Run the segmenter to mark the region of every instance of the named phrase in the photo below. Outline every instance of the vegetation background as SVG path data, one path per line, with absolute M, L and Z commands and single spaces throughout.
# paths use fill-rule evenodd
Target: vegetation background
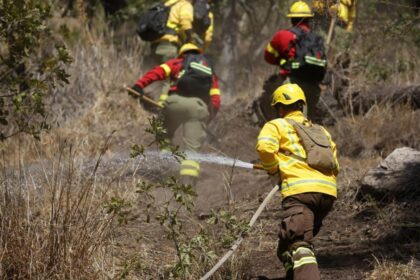
M 230 168 L 206 166 L 198 189 L 192 190 L 166 178 L 175 164 L 145 158 L 131 159 L 128 154 L 134 145 L 134 153 L 142 154 L 142 145 L 151 150 L 160 126 L 121 90 L 122 83 L 131 84 L 145 71 L 149 48 L 135 34 L 136 22 L 143 11 L 157 1 L 123 0 L 0 0 L 0 148 L 1 152 L 0 237 L 0 279 L 197 279 L 208 270 L 246 228 L 246 222 L 272 184 L 264 174 Z M 419 133 L 420 73 L 417 69 L 420 59 L 420 1 L 394 1 L 366 0 L 358 2 L 358 14 L 354 33 L 345 33 L 338 25 L 329 52 L 329 76 L 320 104 L 327 125 L 338 145 L 343 169 L 340 175 L 340 197 L 316 245 L 323 279 L 419 279 L 419 188 L 406 197 L 384 201 L 359 196 L 360 180 L 368 169 L 375 166 L 395 148 L 405 146 L 420 149 Z M 215 62 L 223 93 L 223 108 L 211 128 L 220 139 L 220 143 L 208 143 L 204 150 L 250 161 L 256 159 L 254 145 L 258 128 L 251 124 L 246 111 L 253 99 L 261 93 L 264 80 L 278 70 L 262 61 L 265 45 L 277 29 L 290 26 L 285 14 L 292 1 L 262 0 L 220 0 L 213 6 L 216 19 L 214 41 L 209 50 Z M 280 199 L 276 197 L 237 253 L 214 277 L 220 279 L 277 279 L 283 272 L 275 256 L 276 234 Z M 316 30 L 325 34 L 332 16 L 325 13 L 315 19 Z M 195 218 L 201 211 L 214 213 L 205 221 Z

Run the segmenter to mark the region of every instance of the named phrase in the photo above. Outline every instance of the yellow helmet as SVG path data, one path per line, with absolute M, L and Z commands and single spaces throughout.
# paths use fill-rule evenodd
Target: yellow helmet
M 289 105 L 301 100 L 306 104 L 306 99 L 303 90 L 296 84 L 287 83 L 279 87 L 274 91 L 271 106 L 274 106 L 273 107 L 278 103 L 280 103 L 284 105 Z
M 339 5 L 335 4 L 330 7 L 330 13 L 332 14 L 336 14 L 338 18 L 347 24 L 349 20 L 349 15 L 348 8 L 347 6 L 340 3 Z
M 189 51 L 195 51 L 199 53 L 202 53 L 202 49 L 200 48 L 196 45 L 192 43 L 187 43 L 183 45 L 182 46 L 179 51 L 179 56 L 180 56 Z
M 294 3 L 293 3 L 290 8 L 287 17 L 292 18 L 298 17 L 300 18 L 309 17 L 313 17 L 314 15 L 311 9 L 307 3 L 303 1 L 298 1 Z

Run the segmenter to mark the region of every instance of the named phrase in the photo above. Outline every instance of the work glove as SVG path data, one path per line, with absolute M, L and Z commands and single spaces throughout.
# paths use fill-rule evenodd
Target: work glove
M 267 174 L 271 176 L 275 176 L 279 174 L 279 170 L 278 166 L 271 168 L 267 170 Z
M 161 93 L 160 97 L 159 98 L 158 104 L 162 106 L 165 106 L 165 102 L 169 96 L 168 93 Z
M 141 95 L 145 95 L 144 94 L 143 88 L 142 88 L 136 84 L 130 88 L 139 94 Z M 129 91 L 128 90 L 128 94 L 133 97 L 136 98 L 138 98 L 138 96 L 133 93 Z

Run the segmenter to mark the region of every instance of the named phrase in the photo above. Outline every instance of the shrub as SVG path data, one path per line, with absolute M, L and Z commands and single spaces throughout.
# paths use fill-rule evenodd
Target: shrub
M 63 67 L 71 62 L 71 58 L 64 46 L 59 44 L 46 25 L 46 21 L 51 17 L 50 8 L 46 1 L 36 0 L 1 0 L 0 5 L 0 55 L 1 59 L 0 70 L 0 141 L 21 132 L 28 133 L 38 137 L 40 130 L 48 128 L 48 113 L 44 107 L 45 97 L 51 94 L 53 88 L 68 82 L 68 76 Z

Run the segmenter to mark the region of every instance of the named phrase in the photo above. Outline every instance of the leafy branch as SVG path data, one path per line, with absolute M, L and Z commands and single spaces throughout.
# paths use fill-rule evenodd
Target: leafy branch
M 0 40 L 2 44 L 0 48 L 0 82 L 0 142 L 21 132 L 31 134 L 38 139 L 40 131 L 51 128 L 47 121 L 47 113 L 45 107 L 46 100 L 57 86 L 63 86 L 69 82 L 69 76 L 64 68 L 71 63 L 72 59 L 65 46 L 59 43 L 57 39 L 53 37 L 47 21 L 51 18 L 50 4 L 46 1 L 36 0 L 1 0 L 0 5 Z

